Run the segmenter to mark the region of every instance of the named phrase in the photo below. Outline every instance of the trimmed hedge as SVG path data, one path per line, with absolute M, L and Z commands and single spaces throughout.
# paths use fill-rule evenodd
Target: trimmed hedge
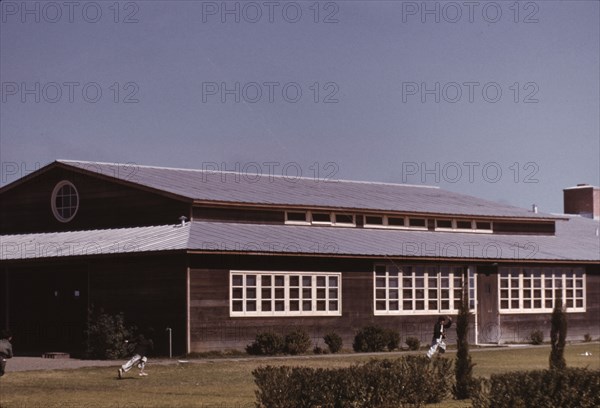
M 473 408 L 527 408 L 531 407 L 544 408 L 558 407 L 565 408 L 594 408 L 600 406 L 600 370 L 591 370 L 576 368 L 567 368 L 563 370 L 541 370 L 495 374 L 489 379 L 480 379 L 476 384 L 472 397 Z
M 373 360 L 365 364 L 336 369 L 329 369 L 281 366 L 277 367 L 269 366 L 256 368 L 252 373 L 258 388 L 256 392 L 257 407 L 270 408 L 307 408 L 316 407 L 326 408 L 409 407 L 421 407 L 427 403 L 438 403 L 448 396 L 448 392 L 452 387 L 452 361 L 442 358 L 437 358 L 431 361 L 423 356 L 406 356 L 395 360 Z

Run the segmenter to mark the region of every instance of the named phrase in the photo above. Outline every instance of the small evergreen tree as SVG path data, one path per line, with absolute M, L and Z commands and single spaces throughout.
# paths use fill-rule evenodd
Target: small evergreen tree
M 551 351 L 549 361 L 550 369 L 562 369 L 566 368 L 566 362 L 564 356 L 564 351 L 566 342 L 567 330 L 567 316 L 562 301 L 562 296 L 559 295 L 554 308 L 551 319 Z
M 101 309 L 97 313 L 92 307 L 88 311 L 86 351 L 87 358 L 98 359 L 117 359 L 126 357 L 128 353 L 127 345 L 124 341 L 131 337 L 135 331 L 135 327 L 128 327 L 125 323 L 125 318 L 123 313 L 112 315 L 106 313 Z
M 454 392 L 455 398 L 460 400 L 470 398 L 473 381 L 472 371 L 475 364 L 472 363 L 469 353 L 468 333 L 469 329 L 469 320 L 471 313 L 469 309 L 468 290 L 468 277 L 464 276 L 461 297 L 459 307 L 459 311 L 456 323 L 457 343 L 457 349 L 455 369 L 455 376 L 456 382 L 454 388 Z

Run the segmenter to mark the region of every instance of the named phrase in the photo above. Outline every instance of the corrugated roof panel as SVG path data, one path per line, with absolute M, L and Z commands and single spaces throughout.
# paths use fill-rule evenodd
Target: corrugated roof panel
M 189 248 L 202 251 L 207 250 L 243 252 L 292 253 L 331 255 L 427 258 L 446 258 L 515 261 L 600 261 L 600 241 L 591 227 L 583 230 L 576 225 L 572 226 L 570 234 L 561 234 L 557 236 L 535 235 L 508 235 L 374 229 L 300 226 L 194 222 L 190 236 Z
M 168 225 L 162 226 L 99 230 L 76 231 L 49 233 L 36 233 L 17 235 L 6 235 L 0 236 L 0 259 L 5 260 L 46 258 L 106 254 L 151 252 L 152 251 L 185 250 L 188 242 L 190 226 L 188 223 L 185 227 Z
M 36 234 L 8 235 L 0 237 L 2 260 L 25 259 L 123 253 L 134 253 L 175 250 L 189 250 L 207 252 L 231 252 L 347 256 L 361 256 L 421 258 L 498 260 L 519 262 L 526 261 L 591 261 L 600 262 L 600 239 L 596 232 L 600 222 L 575 216 L 566 221 L 557 221 L 557 236 L 537 235 L 508 235 L 354 228 L 203 222 L 192 222 L 182 226 L 178 225 Z
M 90 171 L 195 200 L 206 201 L 286 206 L 339 208 L 384 211 L 494 217 L 543 218 L 554 218 L 548 214 L 534 214 L 528 210 L 439 189 L 435 187 L 351 181 L 329 181 L 307 178 L 284 177 L 267 174 L 256 175 L 235 173 L 219 173 L 208 171 L 177 169 L 133 165 L 125 171 L 122 164 L 98 163 L 71 161 L 58 161 L 62 164 Z

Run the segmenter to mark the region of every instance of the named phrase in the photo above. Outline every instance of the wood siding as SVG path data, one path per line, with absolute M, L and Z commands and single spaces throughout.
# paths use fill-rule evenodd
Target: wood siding
M 373 266 L 375 262 L 371 260 L 356 260 L 279 257 L 267 257 L 195 256 L 191 262 L 190 287 L 191 351 L 198 352 L 213 350 L 242 349 L 253 341 L 258 332 L 272 330 L 284 335 L 296 328 L 304 328 L 312 338 L 315 346 L 326 348 L 322 336 L 333 331 L 343 337 L 344 348 L 351 349 L 355 333 L 365 326 L 374 325 L 399 330 L 402 345 L 407 337 L 418 337 L 424 345 L 431 341 L 433 326 L 436 320 L 436 314 L 422 316 L 375 316 L 373 297 Z M 230 270 L 317 271 L 342 273 L 342 316 L 286 317 L 230 317 L 229 302 L 229 280 Z M 451 342 L 455 342 L 455 332 L 452 328 L 447 338 Z M 471 332 L 471 342 L 475 335 Z
M 598 266 L 589 266 L 586 271 L 586 312 L 579 312 L 567 313 L 567 320 L 568 324 L 567 339 L 571 341 L 582 341 L 587 333 L 594 339 L 600 338 L 600 273 Z M 500 324 L 500 342 L 528 342 L 531 333 L 535 330 L 541 330 L 544 335 L 544 341 L 550 341 L 551 319 L 551 313 L 542 313 L 538 314 L 501 314 L 499 318 Z
M 59 168 L 54 168 L 21 185 L 17 186 L 4 192 L 1 197 L 0 230 L 3 235 L 36 232 L 48 232 L 158 225 L 165 224 L 177 224 L 181 215 L 190 217 L 191 203 L 187 203 L 152 193 Z M 79 208 L 73 220 L 65 223 L 59 221 L 54 217 L 51 207 L 51 195 L 56 184 L 63 180 L 68 180 L 74 184 L 79 194 Z
M 2 327 L 10 327 L 14 334 L 16 349 L 20 352 L 66 351 L 76 353 L 82 351 L 85 345 L 85 330 L 88 308 L 93 306 L 97 312 L 101 310 L 110 314 L 124 313 L 127 324 L 136 326 L 140 329 L 155 328 L 156 355 L 168 355 L 168 349 L 166 327 L 172 327 L 174 354 L 184 354 L 186 346 L 186 258 L 182 256 L 148 256 L 108 257 L 70 263 L 58 261 L 31 262 L 22 266 L 4 266 L 0 275 L 0 289 L 4 295 L 8 291 L 8 296 L 2 296 Z M 75 296 L 75 289 L 80 295 Z

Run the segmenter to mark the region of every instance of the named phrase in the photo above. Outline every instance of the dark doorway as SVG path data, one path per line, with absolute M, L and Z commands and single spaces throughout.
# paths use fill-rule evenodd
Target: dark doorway
M 88 280 L 86 267 L 52 265 L 52 267 L 18 268 L 9 268 L 7 272 L 8 295 L 7 308 L 8 325 L 14 333 L 13 342 L 16 350 L 22 353 L 31 353 L 56 351 L 65 352 L 77 352 L 84 349 L 85 332 L 88 298 Z

